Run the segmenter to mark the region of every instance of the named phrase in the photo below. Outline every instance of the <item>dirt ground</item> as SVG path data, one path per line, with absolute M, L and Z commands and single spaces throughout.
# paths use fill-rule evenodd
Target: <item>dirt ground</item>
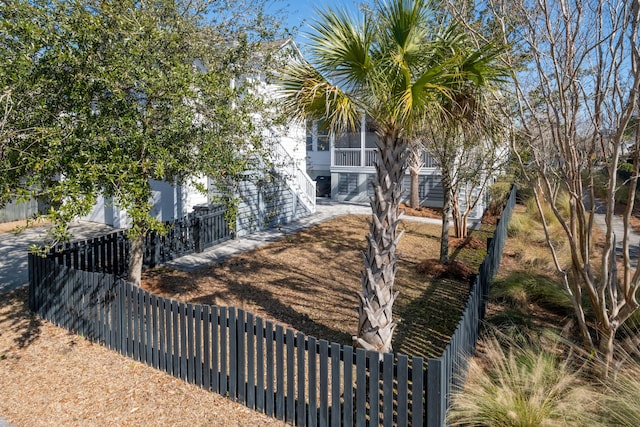
M 162 426 L 276 426 L 284 424 L 250 410 L 223 397 L 188 384 L 69 333 L 37 318 L 27 311 L 27 290 L 23 288 L 0 296 L 0 417 L 19 426 L 58 426 L 62 425 L 121 426 L 155 425 Z M 356 328 L 356 298 L 367 226 L 365 217 L 351 216 L 336 219 L 307 229 L 253 251 L 229 259 L 221 264 L 205 267 L 191 274 L 163 269 L 146 271 L 144 285 L 156 292 L 179 299 L 204 303 L 237 306 L 319 338 L 350 344 Z M 396 285 L 401 292 L 393 311 L 400 322 L 394 343 L 395 350 L 406 354 L 438 355 L 447 343 L 468 292 L 468 283 L 442 278 L 432 278 L 418 272 L 417 266 L 422 260 L 437 257 L 440 226 L 406 221 L 402 226 L 405 232 L 400 245 L 401 259 Z M 451 248 L 456 259 L 465 261 L 465 249 Z
M 14 232 L 19 229 L 29 226 L 30 227 L 34 226 L 38 226 L 48 224 L 48 222 L 40 219 L 41 220 L 27 222 L 26 220 L 22 220 L 0 223 L 0 233 Z

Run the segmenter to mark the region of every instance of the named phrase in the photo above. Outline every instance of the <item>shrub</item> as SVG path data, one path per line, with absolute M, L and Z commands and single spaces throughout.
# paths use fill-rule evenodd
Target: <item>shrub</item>
M 487 210 L 490 215 L 501 215 L 503 207 L 505 205 L 510 193 L 511 188 L 513 184 L 512 180 L 507 177 L 501 177 L 504 179 L 500 179 L 490 186 L 488 192 L 490 201 Z

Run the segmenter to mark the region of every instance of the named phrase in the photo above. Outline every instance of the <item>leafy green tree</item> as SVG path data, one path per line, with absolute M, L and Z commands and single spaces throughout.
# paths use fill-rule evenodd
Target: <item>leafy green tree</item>
M 397 294 L 394 290 L 397 259 L 396 249 L 401 235 L 398 231 L 398 208 L 402 195 L 401 183 L 405 173 L 409 142 L 414 129 L 430 110 L 439 110 L 441 98 L 447 98 L 453 82 L 463 77 L 453 65 L 456 61 L 455 53 L 443 57 L 439 39 L 434 37 L 434 15 L 429 2 L 421 0 L 376 1 L 371 11 L 358 20 L 343 11 L 328 9 L 320 14 L 309 35 L 309 61 L 294 64 L 286 69 L 282 85 L 289 109 L 293 115 L 304 118 L 326 118 L 334 134 L 355 129 L 363 113 L 370 117 L 378 137 L 376 171 L 373 181 L 372 218 L 368 235 L 361 283 L 358 332 L 354 342 L 367 350 L 389 352 L 396 322 L 392 319 L 392 306 Z
M 162 224 L 150 215 L 151 201 L 150 178 L 183 185 L 202 176 L 210 176 L 227 199 L 233 198 L 229 187 L 251 166 L 253 155 L 260 147 L 260 139 L 250 116 L 262 108 L 248 84 L 234 85 L 230 83 L 262 67 L 266 57 L 254 55 L 257 44 L 272 36 L 273 22 L 264 19 L 264 2 L 235 2 L 218 1 L 130 0 L 113 1 L 83 0 L 62 1 L 18 0 L 0 3 L 0 84 L 11 110 L 6 110 L 1 135 L 3 169 L 0 173 L 3 195 L 19 192 L 34 193 L 50 202 L 52 207 L 47 216 L 54 221 L 54 238 L 63 237 L 69 221 L 90 212 L 98 194 L 112 199 L 114 204 L 126 211 L 131 222 L 129 233 L 132 242 L 129 278 L 134 283 L 140 282 L 144 235 L 150 230 L 162 230 Z

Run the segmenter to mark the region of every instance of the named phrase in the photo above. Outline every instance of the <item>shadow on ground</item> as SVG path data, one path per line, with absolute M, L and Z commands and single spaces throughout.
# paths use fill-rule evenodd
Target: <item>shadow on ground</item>
M 143 286 L 152 292 L 192 303 L 237 307 L 267 319 L 271 319 L 316 338 L 349 345 L 357 331 L 357 291 L 361 290 L 362 251 L 366 249 L 365 237 L 368 227 L 365 216 L 344 216 L 285 236 L 277 241 L 192 272 L 169 270 L 146 272 Z M 408 222 L 402 226 L 407 231 L 401 240 L 399 250 L 401 254 L 395 288 L 400 294 L 394 307 L 394 318 L 400 319 L 393 348 L 398 352 L 428 357 L 440 355 L 448 342 L 450 334 L 454 331 L 469 290 L 468 282 L 430 278 L 417 272 L 416 265 L 422 259 L 438 255 L 440 225 Z
M 3 294 L 0 300 L 0 342 L 2 345 L 0 348 L 0 357 L 3 357 L 12 347 L 23 348 L 28 346 L 38 339 L 41 333 L 42 321 L 34 314 L 29 311 L 28 302 L 28 289 L 23 287 Z

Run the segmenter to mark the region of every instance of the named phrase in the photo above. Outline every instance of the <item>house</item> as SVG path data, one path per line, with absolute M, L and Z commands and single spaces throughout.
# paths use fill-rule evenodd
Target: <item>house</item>
M 238 207 L 235 234 L 240 236 L 271 227 L 282 225 L 315 212 L 315 183 L 307 173 L 304 124 L 292 122 L 285 125 L 273 125 L 265 126 L 262 132 L 262 143 L 268 156 L 261 160 L 261 167 L 246 174 L 246 179 L 238 183 L 237 190 Z M 162 221 L 168 221 L 183 217 L 193 210 L 195 206 L 208 203 L 212 195 L 216 194 L 216 188 L 207 177 L 198 178 L 198 183 L 208 191 L 204 194 L 191 185 L 181 185 L 155 180 L 150 181 L 152 191 L 153 205 L 151 211 L 152 216 Z M 129 222 L 126 212 L 113 205 L 110 200 L 100 197 L 92 211 L 84 220 L 99 222 L 119 228 L 128 228 Z M 264 98 L 274 100 L 275 86 L 269 82 L 264 73 L 260 75 L 247 77 Z M 291 39 L 265 44 L 265 49 L 278 51 L 285 55 L 295 54 L 300 54 Z M 255 117 L 257 122 L 261 122 L 261 117 Z
M 370 182 L 375 173 L 374 162 L 376 158 L 376 134 L 364 115 L 359 126 L 360 131 L 347 133 L 337 137 L 331 134 L 322 120 L 308 121 L 306 128 L 307 170 L 309 175 L 319 182 L 330 180 L 330 197 L 338 201 L 361 202 L 368 202 L 373 194 L 373 188 Z M 419 199 L 422 206 L 441 208 L 443 201 L 443 192 L 441 182 L 441 175 L 433 159 L 425 152 L 423 156 L 423 163 L 419 173 Z M 483 199 L 471 213 L 470 218 L 476 219 L 481 217 L 486 206 Z M 410 189 L 410 178 L 408 170 L 403 183 L 404 201 L 408 201 Z M 464 207 L 463 195 L 461 193 L 461 201 Z

